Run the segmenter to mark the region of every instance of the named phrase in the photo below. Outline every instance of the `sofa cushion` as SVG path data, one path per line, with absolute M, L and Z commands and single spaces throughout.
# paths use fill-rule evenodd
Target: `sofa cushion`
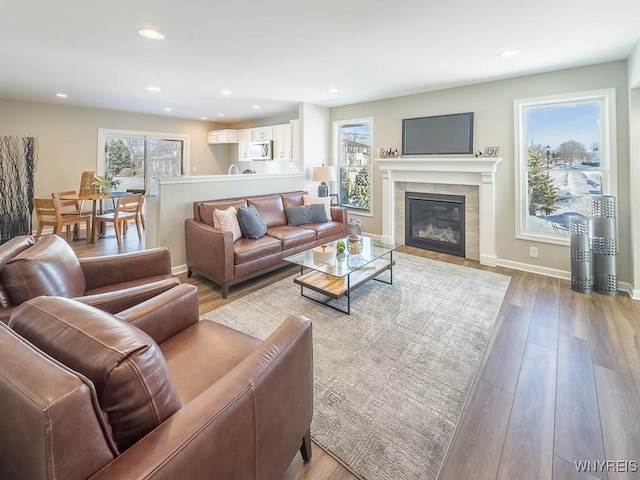
M 310 244 L 309 247 L 313 246 L 316 239 L 316 231 L 297 226 L 284 225 L 282 226 L 274 227 L 268 229 L 267 234 L 271 237 L 278 239 L 282 242 L 282 249 L 285 250 L 306 244 Z
M 319 204 L 312 205 L 291 207 L 285 208 L 288 224 L 295 226 L 310 223 L 315 223 L 326 222 L 327 220 L 325 209 L 323 205 Z
M 230 206 L 234 206 L 234 208 L 238 209 L 246 206 L 246 199 L 236 199 L 234 200 L 223 200 L 217 201 L 213 200 L 194 204 L 194 218 L 213 227 L 213 213 L 216 209 L 223 210 L 227 209 Z
M 304 228 L 316 231 L 317 236 L 317 240 L 331 238 L 333 239 L 345 236 L 344 235 L 344 226 L 342 223 L 334 221 L 330 221 L 326 222 L 318 223 L 313 223 L 305 224 Z
M 218 229 L 231 232 L 232 236 L 234 242 L 240 238 L 242 234 L 237 215 L 237 211 L 235 207 L 231 206 L 224 210 L 215 209 L 213 215 L 213 226 Z
M 238 220 L 242 234 L 242 236 L 252 239 L 257 239 L 263 237 L 267 231 L 267 227 L 260 217 L 260 216 L 257 210 L 252 204 L 247 207 L 238 209 Z
M 326 213 L 327 219 L 332 219 L 331 212 L 331 204 L 330 206 L 331 198 L 329 197 L 314 197 L 307 195 L 303 195 L 303 205 L 321 204 L 325 206 Z
M 85 278 L 78 259 L 70 245 L 63 239 L 55 235 L 43 235 L 34 245 L 8 261 L 0 272 L 0 277 L 13 304 L 18 305 L 29 299 L 42 295 L 56 295 L 70 298 L 83 295 L 86 288 Z
M 250 205 L 254 205 L 259 213 L 261 218 L 268 228 L 281 225 L 286 225 L 287 223 L 283 202 L 280 195 L 267 195 L 269 196 L 253 197 L 247 199 L 247 203 Z
M 303 196 L 309 193 L 305 191 L 298 191 L 296 192 L 290 192 L 281 194 L 281 195 L 285 209 L 288 207 L 301 206 L 303 205 Z
M 267 235 L 266 235 L 258 239 L 248 239 L 243 237 L 234 243 L 234 264 L 238 265 L 244 263 L 282 251 L 282 241 Z
M 95 387 L 99 402 L 109 421 L 114 439 L 120 451 L 127 449 L 182 407 L 173 381 L 158 345 L 147 335 L 135 327 L 107 313 L 73 300 L 57 297 L 37 297 L 16 308 L 8 325 L 27 340 L 63 364 L 89 378 Z

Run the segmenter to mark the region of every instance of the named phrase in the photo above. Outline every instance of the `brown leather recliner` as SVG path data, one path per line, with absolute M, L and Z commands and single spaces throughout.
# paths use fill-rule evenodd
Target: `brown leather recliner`
M 312 348 L 311 321 L 292 315 L 264 342 L 211 321 L 198 319 L 197 288 L 185 283 L 115 316 L 73 300 L 59 297 L 39 297 L 26 302 L 14 310 L 9 325 L 0 325 L 0 478 L 41 479 L 214 479 L 277 479 L 288 467 L 299 449 L 307 462 L 311 455 L 310 426 L 312 415 Z
M 111 313 L 119 312 L 178 285 L 180 280 L 171 273 L 170 254 L 168 248 L 156 248 L 137 252 L 89 258 L 78 258 L 67 242 L 56 235 L 45 235 L 36 241 L 30 236 L 17 237 L 0 246 L 0 320 L 6 323 L 15 306 L 40 295 L 59 296 L 76 299 Z

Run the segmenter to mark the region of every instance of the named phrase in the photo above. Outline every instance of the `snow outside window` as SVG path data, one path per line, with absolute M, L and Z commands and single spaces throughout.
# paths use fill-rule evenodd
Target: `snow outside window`
M 569 245 L 570 218 L 574 216 L 587 217 L 591 216 L 591 195 L 616 195 L 615 174 L 615 90 L 606 90 L 515 101 L 516 131 L 516 238 Z

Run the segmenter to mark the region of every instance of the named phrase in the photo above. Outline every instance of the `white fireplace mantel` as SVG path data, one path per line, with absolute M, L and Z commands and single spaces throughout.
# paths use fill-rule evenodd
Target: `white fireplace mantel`
M 497 261 L 496 248 L 495 187 L 495 174 L 501 158 L 399 158 L 392 157 L 373 160 L 381 172 L 382 182 L 383 214 L 383 240 L 394 242 L 394 232 L 395 212 L 394 203 L 396 182 L 403 182 L 426 183 L 456 185 L 476 185 L 479 189 L 479 243 L 480 263 L 484 265 L 495 266 Z

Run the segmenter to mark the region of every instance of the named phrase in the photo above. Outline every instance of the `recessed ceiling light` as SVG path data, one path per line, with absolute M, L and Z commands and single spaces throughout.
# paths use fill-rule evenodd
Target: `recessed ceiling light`
M 221 117 L 224 116 L 224 113 L 218 113 L 217 115 Z
M 148 28 L 140 28 L 139 30 L 138 28 L 138 33 L 143 37 L 149 39 L 156 40 L 160 40 L 165 38 L 165 35 L 161 32 L 157 30 Z
M 337 93 L 340 91 L 336 88 L 330 88 L 329 91 L 331 93 Z
M 255 109 L 259 109 L 262 107 L 259 105 L 254 105 L 253 108 Z
M 226 89 L 224 89 L 220 91 L 221 94 L 226 95 L 230 95 L 231 93 L 231 91 Z
M 509 49 L 499 53 L 498 56 L 503 57 L 501 58 L 506 58 L 515 56 L 521 53 L 520 50 L 514 49 Z
M 63 98 L 68 98 L 68 95 L 63 93 L 55 93 L 56 97 Z
M 147 89 L 146 90 L 153 92 L 157 92 L 161 91 L 161 88 L 153 86 L 149 86 L 145 88 Z
M 205 116 L 200 117 L 201 120 L 207 120 L 207 117 Z
M 165 106 L 164 111 L 172 111 L 172 108 L 166 107 Z

